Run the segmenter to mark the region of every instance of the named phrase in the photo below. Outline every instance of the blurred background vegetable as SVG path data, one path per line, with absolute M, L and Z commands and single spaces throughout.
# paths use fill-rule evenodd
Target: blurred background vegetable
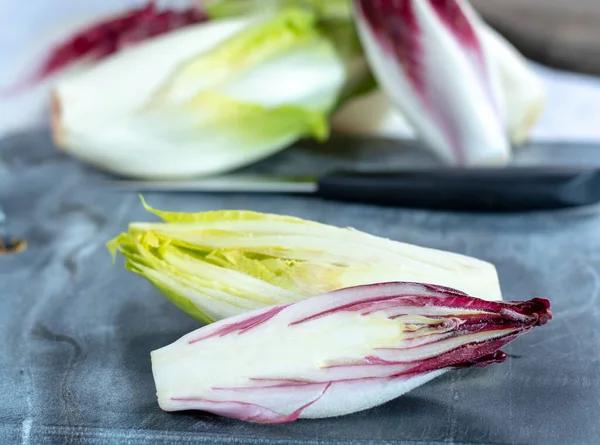
M 494 133 L 485 127 L 481 104 L 474 106 L 473 110 L 464 117 L 464 123 L 449 126 L 464 134 L 467 140 L 459 142 L 460 151 L 468 152 L 468 139 L 474 139 L 471 148 L 473 159 L 460 161 L 450 148 L 434 142 L 441 157 L 453 163 L 494 164 L 505 164 L 510 158 L 510 150 L 506 142 L 501 142 L 506 130 L 512 143 L 518 146 L 525 143 L 543 108 L 545 95 L 544 87 L 527 62 L 510 43 L 480 20 L 465 2 L 450 1 L 440 2 L 441 8 L 450 8 L 443 14 L 451 14 L 453 5 L 455 12 L 468 7 L 467 15 L 442 17 L 448 23 L 468 19 L 474 28 L 474 37 L 480 40 L 481 49 L 495 74 L 488 82 L 492 82 L 499 96 L 497 106 L 502 109 L 502 127 Z M 436 124 L 433 117 L 414 118 L 411 125 L 404 114 L 413 109 L 407 96 L 393 102 L 393 92 L 382 93 L 368 68 L 362 46 L 355 43 L 344 47 L 346 56 L 350 53 L 357 65 L 362 58 L 365 69 L 361 72 L 354 71 L 351 81 L 361 86 L 347 92 L 333 118 L 333 130 L 342 134 L 364 135 L 399 138 L 415 136 L 414 124 L 426 128 L 418 134 L 426 140 L 434 138 Z M 342 42 L 354 42 L 358 40 L 355 26 L 347 26 L 356 18 L 359 24 L 365 22 L 360 14 L 352 16 L 352 0 L 337 0 L 329 3 L 316 0 L 274 0 L 262 2 L 238 0 L 207 0 L 205 4 L 209 16 L 218 18 L 239 14 L 256 13 L 263 10 L 276 9 L 292 4 L 316 11 L 321 20 L 321 29 L 344 29 L 343 33 L 329 35 L 340 48 Z M 437 80 L 458 98 L 444 98 L 438 86 L 432 94 L 441 102 L 463 109 L 469 104 L 478 82 L 468 82 L 456 64 L 457 58 L 452 55 L 453 44 L 444 43 L 445 47 L 431 56 L 425 55 L 419 63 L 429 60 L 434 73 L 421 72 L 422 79 Z M 405 36 L 406 40 L 393 42 L 396 47 L 410 54 L 411 42 L 433 42 L 432 36 L 420 35 L 420 28 L 426 29 L 424 23 L 416 24 Z M 385 9 L 394 2 L 382 2 L 373 7 L 380 17 L 388 17 L 391 27 L 403 22 L 407 23 L 415 17 L 403 16 L 401 10 Z M 379 76 L 390 77 L 394 71 L 388 67 L 379 71 Z M 389 39 L 395 35 L 392 29 L 381 29 L 382 33 Z M 401 2 L 397 5 L 423 5 L 427 6 L 428 2 Z M 466 92 L 457 88 L 460 83 L 452 84 L 452 79 L 463 82 Z M 452 34 L 443 34 L 440 42 L 448 42 Z M 421 20 L 432 20 L 432 14 L 421 16 Z M 366 53 L 375 57 L 374 47 Z M 371 69 L 376 69 L 377 64 L 371 59 Z M 441 60 L 448 53 L 448 61 Z M 489 160 L 490 153 L 497 158 Z M 417 59 L 422 56 L 413 54 Z M 479 133 L 479 139 L 474 136 Z
M 461 165 L 505 164 L 511 160 L 511 147 L 524 145 L 531 136 L 544 109 L 546 89 L 533 66 L 503 37 L 482 21 L 464 0 L 408 2 L 402 4 L 435 5 L 442 18 L 440 32 L 457 20 L 469 22 L 491 77 L 487 81 L 496 98 L 490 102 L 475 100 L 478 82 L 465 82 L 468 64 L 457 65 L 460 58 L 452 56 L 454 45 L 444 44 L 436 49 L 435 76 L 427 75 L 427 83 L 433 89 L 435 78 L 439 81 L 432 95 L 439 103 L 432 109 L 439 115 L 442 102 L 452 109 L 447 114 L 452 120 L 436 118 L 431 112 L 420 115 L 405 93 L 393 99 L 402 88 L 381 88 L 381 80 L 393 75 L 389 69 L 374 69 L 374 48 L 364 50 L 357 32 L 355 19 L 362 23 L 361 15 L 353 14 L 352 0 L 227 0 L 135 2 L 121 1 L 121 8 L 90 9 L 68 22 L 62 22 L 26 51 L 25 64 L 10 65 L 13 79 L 0 88 L 5 114 L 0 121 L 0 135 L 32 127 L 51 114 L 46 108 L 52 91 L 58 85 L 78 85 L 77 92 L 95 87 L 89 71 L 99 71 L 114 77 L 115 89 L 128 88 L 119 71 L 138 72 L 139 79 L 150 75 L 149 65 L 128 59 L 144 47 L 153 46 L 164 39 L 172 41 L 188 27 L 215 29 L 235 21 L 267 20 L 291 7 L 312 16 L 312 31 L 344 67 L 343 87 L 333 86 L 337 81 L 324 64 L 309 62 L 311 74 L 319 71 L 319 86 L 291 65 L 281 70 L 276 83 L 262 76 L 269 89 L 256 82 L 251 88 L 264 90 L 264 94 L 249 101 L 237 94 L 195 102 L 195 108 L 170 108 L 148 96 L 142 112 L 119 109 L 117 100 L 97 101 L 83 110 L 80 103 L 71 104 L 72 96 L 61 97 L 66 89 L 58 87 L 55 96 L 54 138 L 63 149 L 101 169 L 124 176 L 176 178 L 219 173 L 250 164 L 285 148 L 304 137 L 327 140 L 330 125 L 334 133 L 402 139 L 416 137 L 433 147 L 440 160 Z M 294 89 L 306 83 L 313 86 L 313 98 L 325 91 L 322 105 L 307 105 L 307 97 L 280 102 L 271 100 L 274 91 Z M 409 34 L 432 46 L 433 34 L 424 31 L 434 16 L 420 14 L 418 32 Z M 62 121 L 63 113 L 71 115 L 70 109 L 99 115 L 98 124 L 89 125 L 87 116 L 78 121 Z M 223 128 L 229 129 L 234 120 L 247 121 L 239 126 L 245 128 L 258 127 L 252 134 L 242 134 L 239 127 L 231 131 L 241 137 L 223 138 Z M 197 42 L 197 53 L 187 53 L 188 59 L 210 52 L 226 51 L 226 45 L 212 47 L 206 42 Z M 500 120 L 493 126 L 483 110 L 498 107 Z M 500 23 L 492 7 L 475 4 L 496 24 Z M 230 78 L 229 86 L 242 84 L 241 77 Z M 451 143 L 443 134 L 463 135 Z M 239 76 L 255 76 L 257 66 Z M 282 45 L 279 57 L 294 49 Z M 408 52 L 410 40 L 397 41 Z M 184 116 L 198 115 L 198 121 L 186 120 Z M 401 23 L 408 18 L 400 14 L 394 19 Z M 207 114 L 213 116 L 218 123 L 206 121 Z M 170 77 L 176 76 L 175 67 L 170 65 Z M 467 10 L 466 14 L 456 15 L 452 11 Z M 280 122 L 273 119 L 283 111 Z M 110 131 L 97 130 L 102 127 L 115 129 Z M 462 83 L 466 92 L 460 93 Z
M 254 162 L 284 148 L 305 135 L 322 140 L 328 137 L 328 116 L 336 103 L 345 81 L 345 69 L 333 46 L 316 30 L 314 17 L 310 12 L 288 9 L 272 15 L 225 19 L 187 27 L 139 44 L 95 65 L 85 72 L 58 82 L 53 97 L 53 134 L 58 146 L 87 162 L 117 174 L 145 178 L 175 178 L 218 173 Z
M 442 159 L 448 163 L 462 165 L 505 165 L 510 158 L 510 148 L 505 131 L 503 106 L 500 101 L 500 88 L 497 65 L 485 50 L 476 15 L 467 4 L 456 0 L 434 1 L 411 0 L 400 2 L 391 0 L 375 2 L 368 0 L 354 0 L 356 21 L 369 63 L 382 89 L 396 108 L 404 113 L 420 138 Z

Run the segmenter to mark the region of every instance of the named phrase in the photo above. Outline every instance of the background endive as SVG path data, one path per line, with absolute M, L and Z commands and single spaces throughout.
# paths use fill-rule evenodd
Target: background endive
M 428 84 L 441 103 L 450 102 L 455 108 L 455 115 L 466 114 L 461 125 L 455 125 L 455 131 L 469 133 L 462 144 L 464 153 L 458 155 L 445 143 L 431 141 L 437 131 L 434 117 L 430 112 L 416 117 L 410 93 L 401 87 L 393 69 L 379 69 L 381 59 L 388 60 L 384 64 L 399 64 L 389 52 L 384 58 L 378 55 L 380 49 L 365 31 L 368 23 L 367 17 L 360 12 L 360 1 L 354 2 L 358 12 L 352 13 L 353 0 L 269 0 L 265 1 L 229 0 L 209 0 L 204 2 L 208 16 L 215 18 L 231 17 L 241 14 L 256 14 L 263 10 L 278 10 L 291 4 L 314 12 L 318 16 L 320 28 L 324 30 L 338 29 L 329 36 L 360 69 L 354 71 L 350 80 L 355 88 L 347 90 L 332 120 L 332 129 L 339 133 L 402 138 L 418 136 L 431 144 L 442 158 L 451 163 L 505 163 L 512 155 L 505 139 L 505 132 L 513 146 L 520 146 L 526 142 L 543 109 L 545 100 L 545 88 L 526 60 L 507 40 L 486 24 L 470 6 L 467 1 L 455 0 L 436 2 L 399 2 L 396 9 L 391 2 L 380 2 L 371 9 L 376 16 L 389 18 L 391 27 L 405 26 L 408 30 L 410 20 L 416 27 L 402 38 L 381 26 L 379 38 L 399 47 L 409 57 L 400 63 L 412 60 L 419 68 L 422 83 Z M 457 29 L 469 27 L 479 48 L 479 57 L 485 60 L 492 75 L 479 77 L 464 61 L 464 54 L 471 53 L 469 43 L 453 36 L 453 32 L 443 33 L 445 25 Z M 478 91 L 486 81 L 494 88 L 493 98 L 482 100 Z M 354 24 L 363 31 L 363 44 L 342 45 L 358 39 Z M 484 111 L 491 107 L 499 108 L 500 116 L 484 118 Z M 411 41 L 420 49 L 411 55 Z M 461 100 L 448 100 L 448 94 L 456 94 Z M 444 94 L 436 82 L 448 85 Z M 439 12 L 439 16 L 430 13 L 433 7 Z M 403 15 L 402 8 L 413 14 Z M 372 69 L 378 81 L 372 77 Z
M 22 86 L 53 73 L 49 82 L 59 81 L 53 99 L 54 137 L 58 145 L 70 153 L 102 169 L 125 176 L 145 178 L 175 178 L 224 172 L 252 163 L 289 146 L 301 137 L 327 139 L 330 122 L 335 132 L 403 138 L 417 136 L 434 148 L 442 160 L 460 164 L 506 163 L 511 155 L 505 132 L 514 146 L 526 142 L 544 104 L 544 89 L 526 61 L 510 44 L 486 25 L 463 1 L 439 2 L 441 15 L 419 13 L 419 25 L 410 35 L 425 51 L 418 57 L 423 81 L 442 104 L 453 104 L 452 119 L 439 119 L 441 105 L 422 113 L 410 92 L 389 69 L 381 72 L 377 47 L 364 31 L 368 18 L 359 12 L 352 15 L 352 0 L 270 0 L 266 1 L 208 0 L 179 10 L 151 4 L 90 23 L 86 23 L 50 53 L 47 61 L 20 80 Z M 497 92 L 495 100 L 482 100 L 477 81 L 473 81 L 473 67 L 459 62 L 470 50 L 457 39 L 458 45 L 429 31 L 465 18 L 478 38 L 480 55 L 496 75 L 486 81 Z M 392 11 L 388 16 L 406 25 L 410 17 Z M 396 38 L 395 44 L 410 53 L 409 41 Z M 45 100 L 33 100 L 33 92 L 29 105 L 40 108 Z M 491 119 L 490 107 L 500 109 L 500 116 Z M 414 3 L 420 12 L 430 2 Z M 452 143 L 447 134 L 464 135 Z M 363 29 L 362 45 L 356 29 Z M 385 11 L 385 1 L 374 10 Z M 16 106 L 15 120 L 23 115 Z M 451 10 L 468 12 L 453 16 Z M 459 95 L 458 101 L 447 98 Z
M 287 9 L 272 15 L 228 19 L 193 25 L 147 41 L 104 60 L 80 75 L 67 78 L 59 82 L 54 92 L 54 138 L 60 147 L 85 161 L 124 176 L 169 178 L 221 172 L 253 162 L 284 148 L 301 137 L 308 136 L 322 139 L 328 136 L 328 118 L 345 83 L 346 68 L 330 41 L 319 32 L 313 14 L 303 10 Z

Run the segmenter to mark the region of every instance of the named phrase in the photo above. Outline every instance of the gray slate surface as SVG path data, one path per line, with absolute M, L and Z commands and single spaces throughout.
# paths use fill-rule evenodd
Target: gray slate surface
M 521 299 L 544 295 L 552 300 L 555 319 L 548 325 L 532 332 L 506 347 L 510 360 L 486 369 L 454 371 L 384 406 L 347 417 L 270 426 L 246 424 L 202 413 L 164 414 L 156 404 L 148 353 L 198 327 L 197 323 L 170 305 L 148 282 L 112 264 L 103 244 L 134 220 L 149 220 L 134 193 L 107 193 L 89 184 L 103 176 L 56 152 L 43 132 L 13 138 L 0 144 L 0 200 L 10 218 L 10 231 L 29 240 L 29 248 L 22 254 L 0 258 L 0 444 L 327 444 L 538 444 L 542 445 L 597 444 L 600 433 L 600 214 L 595 210 L 522 216 L 461 215 L 333 203 L 299 197 L 271 197 L 147 194 L 148 202 L 159 208 L 188 211 L 228 208 L 241 208 L 289 214 L 358 229 L 402 241 L 469 254 L 496 263 L 506 298 Z M 258 166 L 257 170 L 330 166 L 336 155 L 294 150 Z M 428 157 L 404 152 L 395 156 L 396 162 L 432 162 Z M 575 154 L 561 150 L 575 161 L 584 162 L 599 150 Z M 372 162 L 389 164 L 378 150 L 373 148 Z M 523 161 L 536 160 L 540 153 L 523 152 Z M 345 157 L 347 163 L 366 158 L 356 152 Z M 560 151 L 551 147 L 544 152 Z

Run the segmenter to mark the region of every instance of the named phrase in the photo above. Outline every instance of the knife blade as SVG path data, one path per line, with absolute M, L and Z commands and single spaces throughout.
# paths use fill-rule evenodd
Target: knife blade
M 546 167 L 462 168 L 443 168 L 412 170 L 378 171 L 335 171 L 316 178 L 303 177 L 255 175 L 234 175 L 190 181 L 114 181 L 106 185 L 110 189 L 162 192 L 225 193 L 268 193 L 313 195 L 324 199 L 390 206 L 436 210 L 468 212 L 522 212 L 561 209 L 591 205 L 600 202 L 600 169 L 580 167 Z

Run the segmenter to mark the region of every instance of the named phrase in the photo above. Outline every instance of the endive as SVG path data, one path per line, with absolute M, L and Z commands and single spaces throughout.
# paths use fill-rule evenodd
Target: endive
M 496 60 L 490 57 L 482 41 L 479 18 L 466 1 L 456 0 L 409 0 L 397 2 L 393 0 L 372 1 L 368 0 L 354 0 L 356 21 L 367 59 L 382 89 L 394 104 L 406 117 L 420 138 L 443 159 L 449 163 L 461 165 L 503 165 L 510 159 L 510 146 L 506 132 L 504 111 L 500 91 L 500 78 Z
M 343 415 L 367 409 L 394 399 L 452 368 L 483 367 L 504 361 L 506 357 L 500 348 L 520 335 L 551 320 L 550 302 L 539 297 L 528 301 L 493 302 L 485 301 L 445 287 L 415 283 L 380 283 L 340 290 L 289 305 L 279 305 L 244 314 L 203 327 L 183 337 L 174 343 L 151 353 L 153 374 L 160 408 L 169 411 L 202 410 L 241 420 L 262 423 L 281 423 L 303 418 L 319 418 Z
M 170 301 L 189 314 L 206 323 L 275 304 L 286 304 L 344 287 L 388 281 L 416 281 L 448 286 L 491 300 L 501 299 L 501 292 L 495 267 L 487 262 L 456 254 L 388 240 L 348 228 L 341 228 L 287 216 L 243 211 L 221 211 L 194 213 L 173 213 L 146 208 L 164 219 L 163 223 L 131 223 L 128 230 L 108 243 L 111 252 L 121 251 L 128 269 L 145 277 L 161 290 Z
M 524 57 L 503 37 L 484 23 L 479 23 L 484 49 L 496 62 L 500 77 L 500 93 L 506 119 L 505 126 L 513 146 L 521 146 L 526 142 L 533 127 L 539 118 L 543 109 L 546 95 L 543 83 L 535 74 Z M 332 130 L 338 133 L 347 134 L 382 136 L 396 138 L 414 137 L 414 131 L 400 108 L 395 106 L 391 100 L 379 89 L 367 91 L 350 98 L 336 111 L 332 118 Z
M 481 50 L 498 71 L 497 84 L 500 104 L 505 118 L 504 126 L 514 146 L 523 144 L 529 136 L 533 125 L 539 118 L 545 99 L 545 90 L 542 82 L 533 71 L 524 57 L 505 39 L 478 17 L 466 2 L 436 2 L 441 9 L 446 8 L 450 14 L 456 3 L 466 11 L 467 22 L 475 29 L 481 44 Z M 333 130 L 340 133 L 397 137 L 413 137 L 414 132 L 406 117 L 401 104 L 397 106 L 374 84 L 372 88 L 349 97 L 336 112 L 332 121 Z M 246 14 L 259 13 L 265 9 L 276 10 L 293 4 L 315 12 L 319 18 L 320 26 L 326 29 L 341 29 L 349 23 L 353 25 L 352 0 L 259 0 L 208 0 L 204 2 L 208 16 L 219 18 Z M 423 66 L 423 77 L 439 74 L 440 80 L 444 80 L 443 73 L 453 65 L 435 67 L 435 63 L 432 67 Z M 422 29 L 409 34 L 415 41 L 422 44 L 429 40 L 433 43 L 434 38 Z M 392 15 L 394 23 L 391 29 L 409 26 L 407 15 Z M 350 48 L 354 60 L 364 56 L 363 49 L 355 45 Z M 373 8 L 384 11 L 390 2 L 369 2 Z M 463 21 L 463 14 L 455 14 L 447 17 L 448 21 Z M 446 49 L 441 45 L 438 50 L 452 53 L 451 39 L 446 42 Z M 335 43 L 349 41 L 346 30 L 346 38 L 338 38 L 334 33 L 331 37 Z M 356 20 L 363 23 L 366 18 L 356 13 Z M 410 10 L 412 2 L 405 2 L 405 8 Z M 399 33 L 388 32 L 389 37 Z M 421 17 L 424 21 L 433 18 Z
M 486 24 L 481 23 L 480 29 L 485 49 L 496 60 L 500 75 L 501 88 L 506 121 L 512 143 L 517 146 L 521 145 L 527 140 L 534 125 L 538 120 L 542 112 L 546 97 L 545 87 L 542 82 L 533 71 L 525 57 L 503 37 Z
M 298 9 L 287 9 L 274 14 L 220 20 L 189 26 L 149 40 L 109 57 L 82 73 L 59 81 L 53 99 L 53 131 L 55 142 L 66 151 L 92 164 L 121 175 L 146 178 L 171 178 L 216 173 L 242 166 L 272 154 L 305 135 L 321 139 L 328 136 L 328 118 L 345 83 L 346 68 L 330 41 L 317 30 L 313 13 Z

